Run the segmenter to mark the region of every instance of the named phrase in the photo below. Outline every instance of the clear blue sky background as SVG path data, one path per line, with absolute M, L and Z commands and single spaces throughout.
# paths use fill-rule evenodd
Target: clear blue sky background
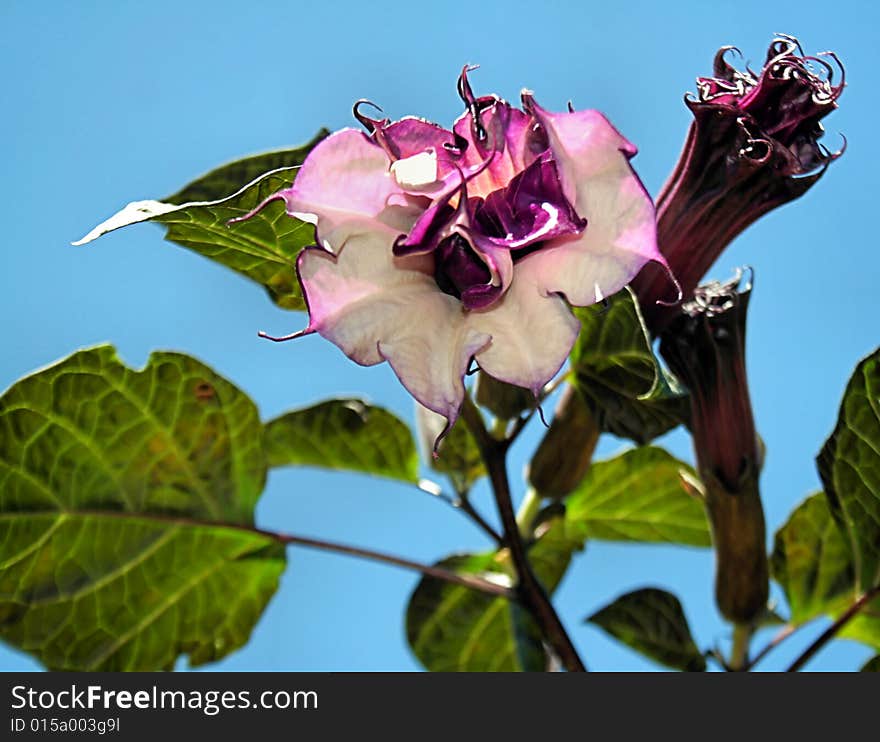
M 140 366 L 153 348 L 181 349 L 201 358 L 252 395 L 265 417 L 336 394 L 364 395 L 412 420 L 412 403 L 386 366 L 362 370 L 318 337 L 280 346 L 256 339 L 256 329 L 282 333 L 303 327 L 305 316 L 276 309 L 260 288 L 197 255 L 163 241 L 161 228 L 141 224 L 77 249 L 68 244 L 131 199 L 162 197 L 217 164 L 252 152 L 306 141 L 321 126 L 349 126 L 352 101 L 368 96 L 393 116 L 415 113 L 448 124 L 460 112 L 454 81 L 463 62 L 479 62 L 473 85 L 515 101 L 527 85 L 545 106 L 560 109 L 571 98 L 577 107 L 600 108 L 641 149 L 635 166 L 655 193 L 677 158 L 689 118 L 681 99 L 697 74 L 708 74 L 716 47 L 735 43 L 759 66 L 773 31 L 797 34 L 809 50 L 835 49 L 846 63 L 850 84 L 839 110 L 826 121 L 832 148 L 845 132 L 850 149 L 806 198 L 772 214 L 739 238 L 713 272 L 720 278 L 745 262 L 756 268 L 747 353 L 757 420 L 768 449 L 763 488 L 769 525 L 773 531 L 801 499 L 820 485 L 812 459 L 835 422 L 840 396 L 854 364 L 877 345 L 879 256 L 876 240 L 879 107 L 876 77 L 879 13 L 871 3 L 667 2 L 476 2 L 472 3 L 130 2 L 39 3 L 5 0 L 0 9 L 0 141 L 3 145 L 0 387 L 83 346 L 110 340 L 128 363 Z M 227 670 L 409 670 L 418 668 L 403 639 L 403 609 L 416 580 L 412 574 L 353 559 L 295 549 L 279 591 L 244 649 L 214 667 Z M 462 516 L 410 487 L 344 474 L 288 469 L 272 473 L 257 515 L 261 525 L 375 547 L 427 561 L 487 543 Z M 654 667 L 581 622 L 583 618 L 621 592 L 651 583 L 680 594 L 701 647 L 727 641 L 727 631 L 712 605 L 710 551 L 595 543 L 579 558 L 558 593 L 559 608 L 587 662 L 595 669 L 640 670 Z M 840 643 L 810 665 L 815 669 L 855 669 L 871 652 L 855 643 Z M 815 625 L 763 666 L 777 669 L 822 628 Z M 36 661 L 0 645 L 0 669 L 33 669 Z M 513 471 L 518 473 L 541 432 L 539 425 L 514 450 Z M 690 442 L 679 432 L 663 443 L 690 461 Z M 624 444 L 608 439 L 599 452 L 607 456 Z M 477 502 L 490 513 L 488 493 L 481 488 Z

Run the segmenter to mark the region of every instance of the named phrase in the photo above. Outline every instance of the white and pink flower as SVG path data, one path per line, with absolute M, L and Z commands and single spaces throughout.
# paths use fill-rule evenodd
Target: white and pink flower
M 649 260 L 666 265 L 656 246 L 654 205 L 628 162 L 637 151 L 598 111 L 549 112 L 536 103 L 531 93 L 522 92 L 523 111 L 494 96 L 474 97 L 464 69 L 458 88 L 467 109 L 449 130 L 415 117 L 395 121 L 368 119 L 355 106 L 355 114 L 369 132 L 343 128 L 320 143 L 306 159 L 293 185 L 270 198 L 285 200 L 288 214 L 315 224 L 317 245 L 300 253 L 297 266 L 309 311 L 309 324 L 299 335 L 318 332 L 360 365 L 373 365 L 387 360 L 405 387 L 421 404 L 445 417 L 449 427 L 456 420 L 465 394 L 463 378 L 472 360 L 491 377 L 538 392 L 563 366 L 580 328 L 568 305 L 589 306 L 623 288 Z

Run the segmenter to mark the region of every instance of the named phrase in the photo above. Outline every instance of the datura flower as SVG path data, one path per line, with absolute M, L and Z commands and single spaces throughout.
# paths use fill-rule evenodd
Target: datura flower
M 316 332 L 333 343 L 356 363 L 369 366 L 387 361 L 408 391 L 423 405 L 446 418 L 448 430 L 458 416 L 465 392 L 463 379 L 473 361 L 493 378 L 537 392 L 560 370 L 578 334 L 579 324 L 569 308 L 597 303 L 629 283 L 648 260 L 666 264 L 657 249 L 653 204 L 628 162 L 637 151 L 597 110 L 551 113 L 540 106 L 529 91 L 522 92 L 522 111 L 495 96 L 474 97 L 464 68 L 457 87 L 467 109 L 449 129 L 412 116 L 394 122 L 366 117 L 359 100 L 354 114 L 367 130 L 343 129 L 326 138 L 308 155 L 292 186 L 269 198 L 285 200 L 287 214 L 315 225 L 317 245 L 301 251 L 296 264 L 309 311 L 308 327 L 288 338 Z
M 660 248 L 680 283 L 686 300 L 728 244 L 762 215 L 801 196 L 816 183 L 840 152 L 830 152 L 820 141 L 823 135 L 822 119 L 836 109 L 845 85 L 842 66 L 832 52 L 806 57 L 795 37 L 780 35 L 770 44 L 762 71 L 738 70 L 727 61 L 733 47 L 722 47 L 715 56 L 713 76 L 697 78 L 697 93 L 685 99 L 694 117 L 679 161 L 657 199 L 658 239 Z M 655 271 L 647 271 L 634 283 L 650 329 L 658 334 L 677 312 L 654 301 L 666 291 L 664 275 Z M 835 82 L 834 64 L 841 70 L 840 80 Z

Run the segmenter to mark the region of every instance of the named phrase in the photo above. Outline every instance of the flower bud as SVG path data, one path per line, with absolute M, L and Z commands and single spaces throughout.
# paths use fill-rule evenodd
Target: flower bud
M 554 419 L 541 442 L 530 464 L 527 477 L 530 485 L 543 497 L 558 499 L 570 494 L 581 481 L 588 471 L 599 436 L 599 430 L 587 403 L 573 387 L 568 386 L 559 401 Z
M 696 289 L 692 300 L 685 302 L 662 336 L 660 349 L 671 369 L 690 390 L 692 432 L 699 474 L 705 486 L 707 511 L 712 528 L 717 559 L 716 580 L 716 599 L 723 615 L 736 623 L 750 624 L 764 613 L 768 595 L 768 571 L 765 544 L 765 525 L 758 484 L 762 455 L 755 428 L 746 377 L 745 354 L 746 317 L 751 285 L 740 291 L 740 274 L 728 283 L 713 282 Z
M 658 241 L 686 301 L 726 246 L 760 216 L 804 194 L 841 153 L 832 153 L 819 141 L 823 134 L 822 119 L 835 109 L 844 87 L 843 69 L 833 52 L 811 57 L 804 56 L 796 38 L 780 35 L 771 44 L 761 73 L 737 70 L 726 59 L 733 47 L 724 47 L 716 54 L 713 77 L 697 79 L 697 95 L 685 98 L 694 117 L 679 161 L 657 199 Z M 676 315 L 676 309 L 657 302 L 668 298 L 668 278 L 648 265 L 634 282 L 650 330 L 657 335 Z M 831 61 L 841 70 L 841 80 L 835 85 Z
M 533 393 L 526 389 L 498 380 L 482 371 L 479 371 L 475 386 L 475 399 L 478 404 L 488 410 L 497 418 L 501 420 L 510 420 L 517 417 L 526 410 L 534 408 L 537 402 Z

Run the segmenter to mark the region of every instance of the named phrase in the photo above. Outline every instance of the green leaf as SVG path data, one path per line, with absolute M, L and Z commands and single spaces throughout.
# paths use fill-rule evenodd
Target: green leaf
M 623 595 L 585 620 L 594 624 L 623 643 L 659 663 L 673 669 L 685 671 L 706 671 L 706 661 L 693 640 L 687 620 L 680 602 L 673 594 L 657 588 L 644 588 Z
M 224 198 L 237 191 L 243 186 L 269 172 L 301 165 L 307 155 L 318 143 L 329 135 L 329 130 L 321 129 L 310 142 L 300 147 L 276 150 L 247 157 L 221 165 L 186 185 L 174 195 L 164 198 L 164 202 L 179 205 L 195 202 L 214 201 Z
M 270 466 L 310 466 L 367 473 L 413 483 L 418 481 L 418 456 L 415 442 L 407 425 L 385 409 L 370 405 L 359 399 L 333 399 L 305 408 L 289 412 L 266 423 L 265 430 L 265 446 Z
M 880 655 L 877 655 L 872 658 L 861 668 L 860 672 L 880 672 Z
M 645 444 L 687 420 L 689 413 L 688 399 L 673 377 L 663 369 L 653 352 L 651 342 L 634 295 L 627 287 L 609 299 L 606 305 L 598 304 L 574 310 L 582 326 L 570 358 L 575 384 L 587 400 L 602 430 Z
M 852 620 L 848 622 L 838 634 L 839 638 L 848 639 L 860 642 L 880 651 L 880 598 L 876 598 L 863 608 Z M 844 612 L 840 610 L 838 614 Z
M 866 591 L 880 582 L 880 348 L 858 364 L 844 394 L 836 427 L 817 458 L 818 467 L 834 516 L 843 529 L 852 548 L 857 584 Z
M 118 228 L 145 221 L 155 221 L 168 227 L 166 239 L 212 259 L 262 285 L 276 304 L 284 309 L 303 310 L 305 306 L 295 269 L 296 257 L 302 248 L 314 243 L 314 226 L 286 215 L 283 201 L 274 201 L 249 220 L 229 225 L 229 220 L 246 214 L 271 195 L 292 184 L 298 167 L 316 144 L 328 134 L 323 129 L 312 141 L 302 147 L 272 152 L 242 159 L 217 168 L 163 201 L 143 201 L 133 202 L 98 226 L 74 245 L 84 244 Z
M 217 659 L 243 645 L 276 588 L 285 563 L 283 546 L 252 528 L 254 506 L 265 482 L 266 465 L 257 410 L 249 398 L 198 360 L 176 353 L 154 353 L 141 372 L 124 367 L 109 345 L 79 352 L 14 384 L 0 399 L 0 636 L 57 670 L 151 670 L 172 668 L 178 655 L 187 652 L 193 665 Z
M 437 672 L 450 671 L 543 671 L 547 661 L 537 629 L 528 619 L 518 605 L 503 598 L 494 598 L 463 586 L 455 585 L 425 576 L 418 584 L 409 601 L 406 616 L 407 638 L 412 651 L 426 669 Z M 437 566 L 460 573 L 477 575 L 506 584 L 512 584 L 512 576 L 506 571 L 507 564 L 495 553 L 453 555 L 439 562 Z
M 456 492 L 465 496 L 477 480 L 487 474 L 476 442 L 460 417 L 451 430 L 441 441 L 437 457 L 433 456 L 433 449 L 435 441 L 445 428 L 447 419 L 416 403 L 416 422 L 426 461 L 433 470 L 447 476 Z
M 544 671 L 548 663 L 540 632 L 529 615 L 517 604 L 502 598 L 495 598 L 465 587 L 424 576 L 411 596 L 406 615 L 407 638 L 416 657 L 429 671 Z M 557 520 L 530 548 L 529 557 L 536 574 L 550 593 L 561 580 L 579 543 L 568 537 L 562 523 Z M 456 555 L 443 560 L 438 565 L 457 572 L 477 575 L 512 585 L 513 571 L 508 552 L 503 550 L 498 552 Z
M 612 459 L 593 463 L 584 479 L 566 501 L 566 522 L 569 533 L 586 538 L 621 541 L 662 542 L 677 543 L 695 546 L 711 546 L 711 536 L 703 505 L 690 491 L 684 478 L 692 482 L 698 481 L 693 469 L 660 448 L 642 447 L 630 450 Z
M 854 600 L 854 570 L 849 546 L 833 519 L 824 493 L 817 493 L 805 500 L 792 514 L 786 524 L 777 531 L 770 563 L 772 575 L 784 590 L 791 612 L 791 624 L 800 624 L 826 613 L 832 613 Z
M 856 588 L 854 562 L 850 544 L 834 520 L 824 493 L 818 493 L 805 500 L 790 517 L 788 521 L 776 534 L 774 550 L 770 562 L 773 576 L 783 589 L 791 609 L 791 624 L 798 625 L 824 615 L 837 619 L 859 596 L 861 591 Z M 880 599 L 875 599 L 844 626 L 837 637 L 855 640 L 880 650 Z

